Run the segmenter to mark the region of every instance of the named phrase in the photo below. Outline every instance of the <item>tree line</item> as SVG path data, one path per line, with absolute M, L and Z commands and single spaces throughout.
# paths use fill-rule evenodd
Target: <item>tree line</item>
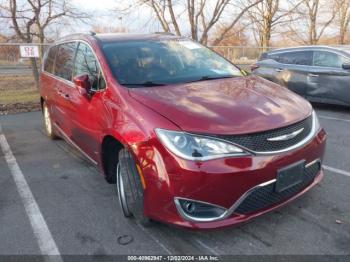
M 187 36 L 206 45 L 220 45 L 235 36 L 244 35 L 248 38 L 253 38 L 255 43 L 251 44 L 265 48 L 269 47 L 274 42 L 315 45 L 320 43 L 328 29 L 327 39 L 330 43 L 342 45 L 348 43 L 347 36 L 349 30 L 350 14 L 350 0 L 225 0 L 133 0 L 129 7 L 119 11 L 127 15 L 131 12 L 137 12 L 137 6 L 149 8 L 163 31 Z
M 243 45 L 258 46 L 266 49 L 272 45 L 286 45 L 303 44 L 314 45 L 322 43 L 343 45 L 349 43 L 350 0 L 208 0 L 115 0 L 116 8 L 109 11 L 109 16 L 115 17 L 116 24 L 107 29 L 98 25 L 92 26 L 97 31 L 130 31 L 127 27 L 117 26 L 118 20 L 128 20 L 135 12 L 142 16 L 146 13 L 150 15 L 149 19 L 150 23 L 156 23 L 161 31 L 172 33 L 181 36 L 189 37 L 205 45 Z M 3 31 L 0 35 L 10 34 L 19 41 L 29 43 L 35 42 L 42 43 L 47 42 L 53 31 L 57 30 L 57 35 L 63 35 L 65 28 L 68 24 L 75 24 L 79 21 L 91 21 L 94 16 L 72 5 L 70 0 L 0 0 L 0 25 Z M 38 65 L 36 59 L 31 59 L 34 78 L 38 83 Z
M 279 41 L 312 45 L 319 44 L 322 38 L 328 38 L 335 44 L 348 44 L 347 36 L 349 32 L 350 12 L 350 0 L 215 0 L 115 0 L 116 8 L 108 13 L 110 17 L 114 18 L 115 24 L 110 31 L 129 31 L 128 28 L 121 28 L 118 24 L 118 18 L 127 20 L 129 15 L 138 11 L 142 17 L 147 9 L 150 14 L 150 19 L 158 24 L 160 31 L 169 32 L 191 38 L 205 45 L 219 45 L 228 41 L 226 39 L 244 37 L 249 39 L 252 46 L 268 47 Z M 52 36 L 52 30 L 58 30 L 58 35 L 62 35 L 67 24 L 76 24 L 77 20 L 90 21 L 93 27 L 102 32 L 105 28 L 93 23 L 94 17 L 92 13 L 85 12 L 79 7 L 73 6 L 69 0 L 0 0 L 0 24 L 3 29 L 7 28 L 7 32 L 12 32 L 15 38 L 24 42 L 37 42 L 42 43 L 48 40 L 48 35 Z M 128 3 L 127 7 L 119 8 L 117 6 L 124 6 Z M 139 29 L 144 31 L 144 27 Z

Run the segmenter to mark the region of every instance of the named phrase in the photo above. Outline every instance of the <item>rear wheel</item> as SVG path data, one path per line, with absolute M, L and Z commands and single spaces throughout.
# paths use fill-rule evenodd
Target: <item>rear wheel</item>
M 57 136 L 53 130 L 52 122 L 49 110 L 48 111 L 48 107 L 46 103 L 47 102 L 43 102 L 43 113 L 44 123 L 45 131 L 47 136 L 52 139 L 56 139 L 57 137 Z
M 122 149 L 119 153 L 119 162 L 117 168 L 117 187 L 119 202 L 120 206 L 125 217 L 133 217 L 139 222 L 145 226 L 151 226 L 151 220 L 144 215 L 143 196 L 144 189 L 143 189 L 140 176 L 137 170 L 135 161 L 133 159 L 131 154 L 126 149 Z

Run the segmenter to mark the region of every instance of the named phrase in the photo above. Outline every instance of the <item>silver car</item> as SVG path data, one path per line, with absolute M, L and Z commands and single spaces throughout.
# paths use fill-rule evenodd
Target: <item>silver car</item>
M 252 73 L 256 74 L 269 80 L 283 85 L 298 94 L 313 102 L 317 102 L 350 106 L 350 49 L 343 47 L 338 48 L 321 46 L 309 46 L 307 47 L 302 47 L 279 49 L 267 52 L 262 54 L 258 62 L 252 66 Z

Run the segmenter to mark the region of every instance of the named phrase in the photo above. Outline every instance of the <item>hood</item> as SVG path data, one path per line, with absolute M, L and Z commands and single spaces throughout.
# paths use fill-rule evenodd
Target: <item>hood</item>
M 311 114 L 312 108 L 310 104 L 302 98 L 285 88 L 256 76 L 251 76 L 247 77 L 241 77 L 198 82 L 157 87 L 134 88 L 129 90 L 130 95 L 137 100 L 170 120 L 180 127 L 183 130 L 188 132 L 208 134 L 238 134 L 258 132 L 282 127 L 296 122 L 302 120 Z

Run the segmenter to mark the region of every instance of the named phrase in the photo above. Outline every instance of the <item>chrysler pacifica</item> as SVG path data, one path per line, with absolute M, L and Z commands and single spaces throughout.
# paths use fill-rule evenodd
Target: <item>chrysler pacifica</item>
M 215 228 L 243 222 L 279 207 L 300 196 L 317 184 L 323 176 L 321 165 L 325 148 L 326 136 L 309 102 L 285 88 L 257 76 L 247 74 L 211 50 L 191 40 L 166 34 L 79 34 L 66 37 L 53 44 L 45 54 L 40 81 L 41 102 L 46 133 L 51 138 L 63 138 L 97 166 L 108 182 L 116 184 L 120 209 L 126 217 L 133 217 L 145 225 L 153 220 L 191 228 Z

